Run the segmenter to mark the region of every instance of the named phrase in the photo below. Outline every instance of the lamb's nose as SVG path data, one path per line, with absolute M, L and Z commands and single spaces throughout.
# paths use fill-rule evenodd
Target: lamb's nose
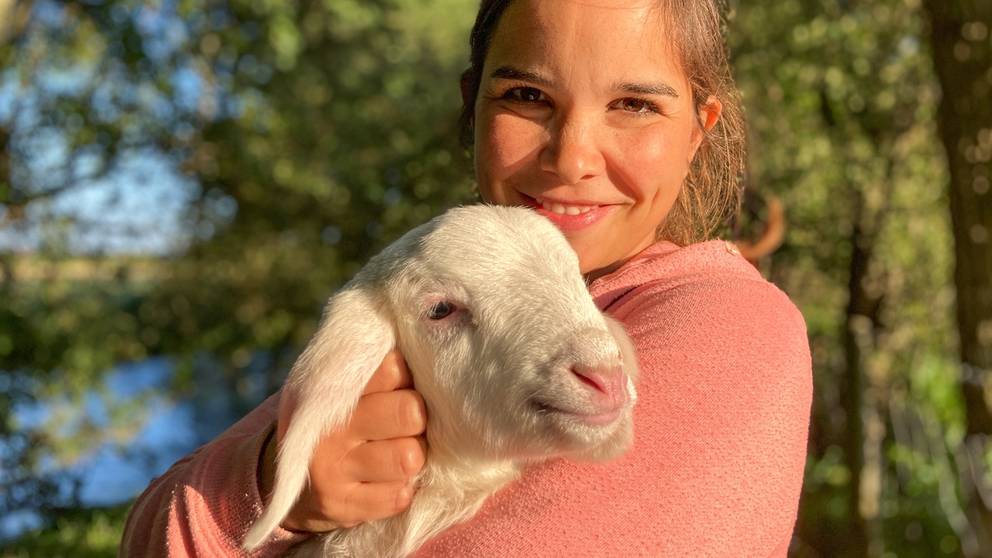
M 576 364 L 570 369 L 577 378 L 595 393 L 594 397 L 602 402 L 619 406 L 625 403 L 627 399 L 626 379 L 620 366 L 590 366 L 582 364 Z

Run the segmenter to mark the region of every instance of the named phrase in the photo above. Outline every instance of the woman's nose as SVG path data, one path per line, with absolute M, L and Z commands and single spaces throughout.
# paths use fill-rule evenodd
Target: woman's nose
M 579 122 L 569 121 L 561 124 L 551 131 L 551 137 L 541 154 L 540 160 L 542 170 L 556 174 L 563 183 L 570 185 L 598 176 L 604 172 L 605 160 L 595 141 L 594 135 L 588 127 Z

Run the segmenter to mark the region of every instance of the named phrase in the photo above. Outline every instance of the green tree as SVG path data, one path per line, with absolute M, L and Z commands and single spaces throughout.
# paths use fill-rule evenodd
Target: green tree
M 967 556 L 986 556 L 992 553 L 992 504 L 989 500 L 990 436 L 992 432 L 992 413 L 987 396 L 992 370 L 992 251 L 989 246 L 992 223 L 992 203 L 988 195 L 992 171 L 992 104 L 989 100 L 992 89 L 992 43 L 989 38 L 992 25 L 992 3 L 975 0 L 941 1 L 926 0 L 925 5 L 930 20 L 934 66 L 943 91 L 940 107 L 940 135 L 948 159 L 950 211 L 953 225 L 955 256 L 956 313 L 961 355 L 961 386 L 965 415 L 965 437 L 960 451 L 956 453 L 968 518 L 973 535 L 964 541 Z
M 789 1 L 770 4 L 736 1 L 731 29 L 735 66 L 749 111 L 752 185 L 783 198 L 791 219 L 788 240 L 776 257 L 770 275 L 800 304 L 809 325 L 815 368 L 815 392 L 809 463 L 797 531 L 796 554 L 816 556 L 932 556 L 955 551 L 957 538 L 950 520 L 958 507 L 953 497 L 941 499 L 940 487 L 955 475 L 946 463 L 927 464 L 930 443 L 942 446 L 957 426 L 959 402 L 937 398 L 955 386 L 953 376 L 934 379 L 934 367 L 943 372 L 950 367 L 949 339 L 951 332 L 949 297 L 933 295 L 949 282 L 948 236 L 941 191 L 932 187 L 945 177 L 934 139 L 935 90 L 919 5 L 912 1 Z

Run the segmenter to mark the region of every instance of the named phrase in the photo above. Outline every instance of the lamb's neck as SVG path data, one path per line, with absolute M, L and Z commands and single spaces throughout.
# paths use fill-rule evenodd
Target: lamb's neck
M 315 555 L 334 556 L 368 556 L 403 557 L 413 553 L 427 541 L 452 526 L 473 516 L 489 496 L 519 476 L 520 466 L 513 461 L 477 460 L 447 458 L 443 452 L 432 451 L 418 479 L 418 487 L 411 506 L 406 512 L 389 519 L 367 523 L 352 529 L 340 531 L 328 537 L 314 550 Z
M 441 458 L 428 460 L 420 477 L 416 496 L 405 518 L 407 529 L 404 544 L 404 552 L 411 552 L 449 527 L 465 520 L 475 514 L 487 498 L 502 487 L 518 477 L 520 470 L 515 462 L 507 461 L 468 462 L 463 460 L 449 460 Z
M 519 474 L 520 468 L 516 462 L 511 460 L 467 459 L 444 455 L 439 453 L 435 455 L 431 455 L 424 467 L 418 481 L 418 488 L 420 492 L 437 488 L 441 493 L 452 494 L 462 493 L 467 494 L 478 491 L 491 492 L 513 479 Z

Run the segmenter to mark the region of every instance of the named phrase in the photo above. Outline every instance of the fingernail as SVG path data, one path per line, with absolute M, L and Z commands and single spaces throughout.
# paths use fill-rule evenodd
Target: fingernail
M 398 492 L 396 502 L 397 507 L 401 509 L 408 507 L 412 499 L 413 492 L 412 487 L 408 486 L 403 488 Z
M 425 410 L 419 400 L 411 403 L 411 408 L 408 415 L 412 425 L 416 425 L 419 426 L 424 424 L 425 420 Z

